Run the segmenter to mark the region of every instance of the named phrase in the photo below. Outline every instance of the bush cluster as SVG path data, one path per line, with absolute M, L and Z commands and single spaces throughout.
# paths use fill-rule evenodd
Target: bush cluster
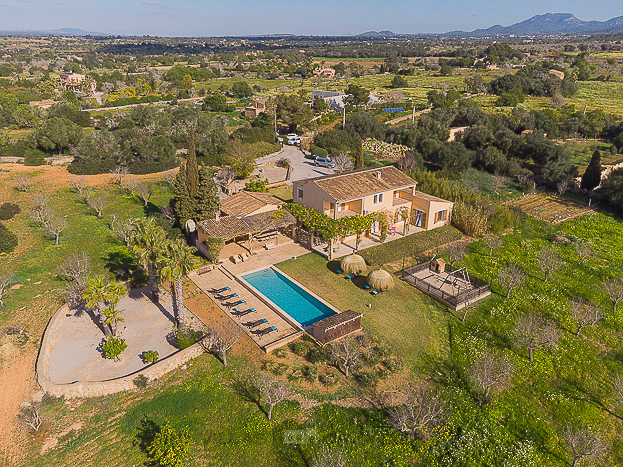
M 10 253 L 14 251 L 18 244 L 18 239 L 16 235 L 7 228 L 0 222 L 0 253 Z
M 175 334 L 177 346 L 179 350 L 182 350 L 189 347 L 194 344 L 202 338 L 202 333 L 195 330 L 191 328 L 182 328 L 176 330 Z
M 110 359 L 117 359 L 120 354 L 127 348 L 127 344 L 124 339 L 111 336 L 106 340 L 102 346 L 102 350 L 105 352 L 105 358 Z
M 448 225 L 433 230 L 420 232 L 393 241 L 388 243 L 378 245 L 364 250 L 359 253 L 365 260 L 368 265 L 375 266 L 384 264 L 401 259 L 405 257 L 410 257 L 444 244 L 460 239 L 463 235 L 454 226 Z
M 9 203 L 3 203 L 0 207 L 0 220 L 9 220 L 11 219 L 21 212 L 21 208 L 17 204 Z

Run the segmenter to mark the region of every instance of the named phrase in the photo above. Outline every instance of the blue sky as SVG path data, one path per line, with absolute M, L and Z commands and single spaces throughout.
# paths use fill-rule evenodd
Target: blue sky
M 623 15 L 623 4 L 613 0 L 521 0 L 310 0 L 304 1 L 244 0 L 0 0 L 0 30 L 77 28 L 90 31 L 114 34 L 177 36 L 209 36 L 289 33 L 293 34 L 314 35 L 360 33 L 371 30 L 389 30 L 399 33 L 436 33 L 489 27 L 495 24 L 509 25 L 527 19 L 533 15 L 554 12 L 572 13 L 581 20 L 604 20 Z

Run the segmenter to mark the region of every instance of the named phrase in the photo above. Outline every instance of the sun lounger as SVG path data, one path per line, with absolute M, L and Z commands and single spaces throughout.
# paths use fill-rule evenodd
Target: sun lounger
M 336 273 L 338 274 L 342 274 L 343 271 L 339 270 L 337 270 Z
M 353 279 L 354 276 L 352 274 L 348 274 L 350 275 L 345 276 L 345 279 Z
M 220 300 L 226 300 L 237 297 L 238 296 L 237 293 L 227 294 L 221 293 L 216 295 L 216 298 Z
M 239 255 L 235 255 L 231 257 L 232 261 L 236 264 L 243 261 L 243 258 Z
M 224 288 L 217 289 L 213 289 L 212 293 L 219 294 L 224 292 L 230 290 L 230 287 L 222 287 Z
M 267 319 L 263 318 L 256 321 L 246 324 L 245 325 L 251 329 L 252 329 L 260 325 L 264 324 L 268 322 Z
M 246 315 L 252 313 L 256 312 L 255 308 L 249 308 L 249 309 L 242 311 L 238 311 L 236 314 L 237 317 L 241 317 Z
M 370 293 L 374 296 L 376 296 L 382 293 L 384 291 L 380 289 L 378 290 L 374 290 Z
M 223 304 L 229 308 L 231 308 L 242 304 L 247 302 L 243 299 L 242 299 L 235 302 Z
M 364 289 L 367 290 L 371 289 L 370 288 L 370 286 L 368 285 L 364 285 Z
M 248 254 L 246 253 L 242 253 L 241 256 L 243 262 L 248 261 L 250 259 Z
M 276 327 L 272 326 L 269 328 L 267 328 L 257 331 L 256 334 L 261 337 L 266 335 L 273 331 L 276 331 L 277 329 Z

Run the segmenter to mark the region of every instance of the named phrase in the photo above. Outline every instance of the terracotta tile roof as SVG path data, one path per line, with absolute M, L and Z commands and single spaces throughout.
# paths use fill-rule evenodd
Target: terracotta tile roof
M 283 210 L 276 210 L 274 211 L 266 212 L 245 217 L 243 219 L 254 231 L 264 231 L 273 230 L 291 225 L 297 222 L 295 217 L 290 212 Z
M 453 202 L 421 192 L 422 191 L 416 191 L 415 196 L 418 198 L 430 201 L 441 202 L 450 204 L 454 204 Z
M 228 240 L 238 236 L 244 235 L 251 232 L 251 227 L 244 221 L 233 216 L 223 216 L 219 220 L 211 219 L 198 222 L 198 226 L 208 237 L 219 238 L 224 240 Z
M 385 166 L 387 167 L 362 169 L 356 170 L 310 179 L 307 181 L 313 181 L 323 190 L 337 201 L 355 199 L 368 195 L 411 186 L 417 184 L 414 180 L 393 166 Z M 377 173 L 381 173 L 380 178 L 377 178 Z
M 318 321 L 313 324 L 314 327 L 326 330 L 333 328 L 339 325 L 356 319 L 362 317 L 362 314 L 351 310 L 347 310 L 328 317 L 322 320 Z
M 221 211 L 228 216 L 243 217 L 253 214 L 256 211 L 267 206 L 280 206 L 284 204 L 283 201 L 268 193 L 259 193 L 242 191 L 221 201 Z

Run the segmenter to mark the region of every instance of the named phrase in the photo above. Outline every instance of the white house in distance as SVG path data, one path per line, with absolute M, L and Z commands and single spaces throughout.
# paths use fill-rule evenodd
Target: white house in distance
M 342 111 L 346 104 L 344 100 L 348 95 L 342 92 L 319 90 L 321 89 L 312 90 L 312 105 L 314 100 L 318 98 L 323 99 L 329 106 L 330 110 L 338 111 Z

